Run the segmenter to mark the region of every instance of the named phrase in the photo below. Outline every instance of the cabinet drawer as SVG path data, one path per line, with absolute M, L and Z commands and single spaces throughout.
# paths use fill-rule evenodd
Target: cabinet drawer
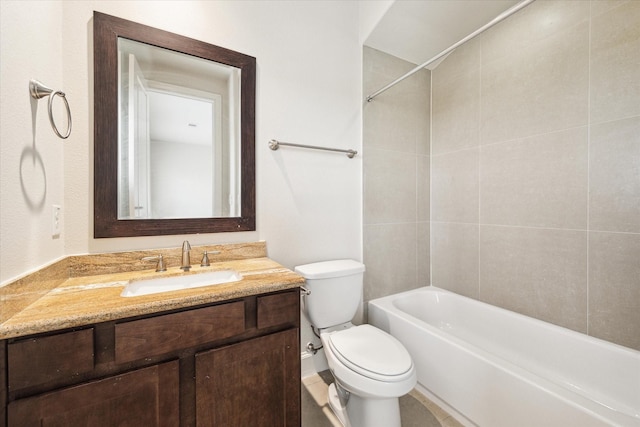
M 44 337 L 31 338 L 15 342 L 8 345 L 8 382 L 9 390 L 13 391 L 28 387 L 75 376 L 92 371 L 94 367 L 94 330 L 92 328 L 70 332 Z
M 214 306 L 196 309 L 139 320 L 116 324 L 115 329 L 115 359 L 117 363 L 121 363 L 159 355 L 203 344 L 243 333 L 245 329 L 245 312 L 243 300 Z
M 259 329 L 282 325 L 299 326 L 300 316 L 300 297 L 299 290 L 271 295 L 261 296 L 257 298 L 257 326 Z

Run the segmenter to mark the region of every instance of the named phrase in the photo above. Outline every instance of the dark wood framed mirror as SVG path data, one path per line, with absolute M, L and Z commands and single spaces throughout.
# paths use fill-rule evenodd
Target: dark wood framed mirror
M 179 35 L 94 11 L 93 21 L 94 87 L 94 238 L 249 231 L 255 230 L 255 116 L 256 58 L 244 54 Z M 191 160 L 179 160 L 194 144 L 183 141 L 194 128 L 203 127 L 189 117 L 180 122 L 186 127 L 172 131 L 172 136 L 157 136 L 153 123 L 167 123 L 186 108 L 174 108 L 159 116 L 161 108 L 152 106 L 147 90 L 165 95 L 174 89 L 178 92 L 169 94 L 167 105 L 176 104 L 171 99 L 197 99 L 210 110 L 205 115 L 212 117 L 209 133 L 218 135 L 206 155 L 192 154 Z M 160 149 L 151 148 L 172 138 L 180 140 L 181 146 L 163 154 L 164 163 L 155 163 Z M 203 158 L 212 159 L 213 165 L 211 174 L 196 161 Z M 142 90 L 136 93 L 133 89 L 138 78 L 133 69 L 141 69 Z M 206 209 L 191 208 L 191 202 L 205 200 Z M 146 140 L 146 148 L 133 148 L 138 140 Z M 227 86 L 227 93 L 220 95 L 216 87 Z M 138 170 L 139 159 L 146 159 L 147 165 Z M 177 58 L 169 64 L 159 65 L 168 57 Z M 154 62 L 157 68 L 147 72 L 145 67 Z M 217 83 L 211 83 L 216 75 L 226 76 Z M 186 175 L 192 175 L 192 181 L 184 181 Z M 164 172 L 176 168 L 172 175 Z M 164 195 L 166 200 L 160 200 L 158 194 Z M 141 132 L 148 134 L 139 138 Z M 134 101 L 142 96 L 143 101 Z

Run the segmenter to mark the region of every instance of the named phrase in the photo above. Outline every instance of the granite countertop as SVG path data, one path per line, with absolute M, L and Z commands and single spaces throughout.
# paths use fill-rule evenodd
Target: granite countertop
M 35 295 L 28 299 L 20 292 L 5 290 L 2 294 L 1 307 L 8 310 L 0 321 L 0 339 L 5 339 L 40 333 L 172 310 L 294 288 L 299 286 L 305 281 L 302 277 L 265 256 L 255 258 L 231 259 L 211 263 L 210 267 L 201 267 L 192 261 L 192 270 L 186 274 L 176 266 L 169 266 L 165 272 L 157 272 L 153 269 L 147 270 L 116 272 L 65 278 L 57 281 L 47 289 L 29 293 Z M 242 280 L 218 285 L 132 297 L 120 297 L 121 293 L 127 283 L 131 280 L 201 273 L 228 269 L 234 270 L 242 274 Z

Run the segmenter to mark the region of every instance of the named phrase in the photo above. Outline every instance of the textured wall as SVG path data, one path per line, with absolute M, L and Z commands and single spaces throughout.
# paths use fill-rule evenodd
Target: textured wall
M 366 265 L 364 301 L 429 284 L 429 187 L 430 90 L 431 78 L 429 71 L 423 70 L 379 96 L 373 102 L 365 103 L 363 113 L 364 201 L 363 231 L 364 261 Z M 376 50 L 364 47 L 364 91 L 366 96 L 415 67 L 415 65 Z
M 538 1 L 457 50 L 433 71 L 431 186 L 431 244 L 432 284 L 499 306 L 633 348 L 640 348 L 640 1 Z
M 64 166 L 63 159 L 65 142 L 54 134 L 49 123 L 47 108 L 48 98 L 37 101 L 30 98 L 28 86 L 30 79 L 37 79 L 55 89 L 64 89 L 62 63 L 63 41 L 61 24 L 62 16 L 62 2 L 38 2 L 38 13 L 34 13 L 34 8 L 17 1 L 1 1 L 0 6 L 0 240 L 0 282 L 41 265 L 64 256 L 64 237 L 52 239 L 52 204 L 64 205 Z M 82 103 L 68 93 L 73 114 Z M 57 115 L 60 131 L 65 133 L 66 117 Z M 56 98 L 54 111 L 64 110 L 64 106 L 60 99 Z
M 362 55 L 358 25 L 359 6 L 356 2 L 168 1 L 2 1 L 1 53 L 2 80 L 0 157 L 2 162 L 0 284 L 65 255 L 179 246 L 185 238 L 196 244 L 228 243 L 267 240 L 270 257 L 288 266 L 340 257 L 361 259 L 362 157 L 351 159 L 339 154 L 284 148 L 274 153 L 266 144 L 272 138 L 298 143 L 360 149 L 361 137 Z M 257 57 L 256 153 L 257 177 L 257 232 L 105 239 L 93 239 L 93 153 L 92 14 L 94 10 L 167 30 Z M 54 136 L 47 122 L 45 101 L 40 101 L 34 126 L 27 88 L 29 78 L 37 78 L 67 93 L 74 121 L 71 137 L 63 142 Z M 63 229 L 59 239 L 51 239 L 51 204 L 62 205 Z M 34 162 L 31 147 L 35 148 L 42 162 Z M 21 172 L 25 180 L 26 192 L 21 189 Z M 44 10 L 34 17 L 33 9 Z

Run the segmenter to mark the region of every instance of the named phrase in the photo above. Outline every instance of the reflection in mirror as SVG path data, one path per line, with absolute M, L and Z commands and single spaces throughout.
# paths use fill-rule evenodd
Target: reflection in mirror
M 239 213 L 239 143 L 240 137 L 236 119 L 240 114 L 240 103 L 232 100 L 239 99 L 241 69 L 118 37 L 119 96 L 118 187 L 118 219 L 234 217 Z
M 94 44 L 94 238 L 245 231 L 255 230 L 255 102 L 256 62 L 254 57 L 196 40 L 94 11 L 93 35 Z

